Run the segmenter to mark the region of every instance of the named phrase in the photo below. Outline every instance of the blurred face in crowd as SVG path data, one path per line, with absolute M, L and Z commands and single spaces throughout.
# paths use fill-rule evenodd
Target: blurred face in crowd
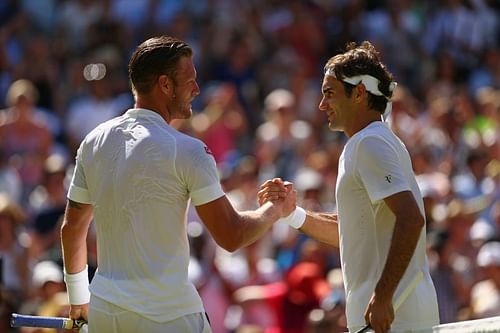
M 34 101 L 28 97 L 23 95 L 20 95 L 16 100 L 13 111 L 15 111 L 17 116 L 19 120 L 23 120 L 30 119 L 32 115 L 34 106 Z
M 350 124 L 355 113 L 352 106 L 353 106 L 352 95 L 350 97 L 346 96 L 345 88 L 343 83 L 332 76 L 328 75 L 325 75 L 322 85 L 322 98 L 319 105 L 320 110 L 326 113 L 329 123 L 329 128 L 333 131 L 345 131 L 346 126 Z
M 175 83 L 173 81 L 173 92 L 167 103 L 167 107 L 170 113 L 171 119 L 187 119 L 191 117 L 192 113 L 192 102 L 195 97 L 200 94 L 200 89 L 196 81 L 196 71 L 191 57 L 181 57 L 179 61 L 176 73 Z

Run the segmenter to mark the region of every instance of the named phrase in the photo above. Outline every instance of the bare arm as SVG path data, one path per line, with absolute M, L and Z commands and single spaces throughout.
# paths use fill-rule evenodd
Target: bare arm
M 218 245 L 229 251 L 234 251 L 240 248 L 248 245 L 254 242 L 258 239 L 281 217 L 282 211 L 283 199 L 277 203 L 268 203 L 253 211 L 238 212 L 233 207 L 225 195 L 220 198 L 206 204 L 195 207 L 198 214 Z
M 306 211 L 306 220 L 299 230 L 310 237 L 316 240 L 335 247 L 339 247 L 339 233 L 337 219 L 337 214 L 329 213 L 321 213 L 309 211 Z M 273 201 L 278 199 L 278 194 L 282 192 L 282 186 L 285 185 L 289 191 L 296 192 L 293 188 L 293 184 L 289 182 L 284 182 L 280 179 L 276 178 L 277 179 L 269 180 L 262 184 L 258 193 L 258 200 L 260 205 L 262 205 L 266 202 Z M 284 214 L 286 217 L 291 211 L 287 210 Z M 295 209 L 295 205 L 291 208 Z
M 87 262 L 87 251 L 86 240 L 90 223 L 92 219 L 93 208 L 91 205 L 79 203 L 71 200 L 68 200 L 61 230 L 62 252 L 65 270 L 69 274 L 81 273 L 86 268 Z M 71 304 L 69 314 L 71 318 L 76 319 L 84 318 L 86 321 L 88 317 L 88 303 L 86 304 Z
M 304 224 L 299 230 L 310 237 L 316 240 L 338 248 L 339 246 L 339 234 L 337 218 L 337 214 L 329 213 L 319 213 L 315 212 L 307 211 L 307 216 Z
M 86 241 L 88 230 L 92 217 L 93 209 L 91 205 L 79 203 L 71 200 L 68 200 L 61 230 L 62 250 L 64 264 L 66 272 L 70 274 L 81 272 L 87 264 L 87 250 Z
M 404 191 L 393 195 L 383 200 L 395 215 L 396 219 L 389 250 L 385 265 L 365 314 L 365 318 L 376 332 L 381 332 L 387 330 L 394 319 L 394 312 L 392 302 L 392 298 L 395 291 L 409 264 L 412 257 L 425 222 L 412 193 L 408 191 Z

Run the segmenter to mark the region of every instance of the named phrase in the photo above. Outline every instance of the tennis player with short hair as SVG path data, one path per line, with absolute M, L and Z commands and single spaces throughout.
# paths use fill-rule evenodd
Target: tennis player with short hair
M 318 108 L 328 116 L 330 130 L 343 131 L 349 138 L 340 157 L 336 189 L 337 215 L 305 212 L 299 206 L 285 221 L 315 239 L 340 247 L 341 260 L 346 292 L 346 314 L 350 331 L 354 332 L 368 323 L 375 332 L 411 332 L 429 328 L 439 323 L 436 293 L 429 272 L 426 254 L 426 239 L 423 201 L 412 168 L 411 158 L 403 143 L 391 130 L 383 118 L 390 109 L 395 82 L 372 45 L 367 41 L 358 46 L 350 44 L 346 52 L 333 57 L 327 62 L 322 87 L 323 96 Z M 282 188 L 282 181 L 266 181 L 259 193 L 259 203 L 271 200 Z
M 78 149 L 75 168 L 68 194 L 68 201 L 61 231 L 65 276 L 71 305 L 70 318 L 89 318 L 89 332 L 121 332 L 211 332 L 201 299 L 193 285 L 188 280 L 189 245 L 186 230 L 186 212 L 190 199 L 204 224 L 219 245 L 229 251 L 248 245 L 263 235 L 283 215 L 285 204 L 294 207 L 296 194 L 282 195 L 286 199 L 264 205 L 255 211 L 237 212 L 226 197 L 221 187 L 214 159 L 209 149 L 201 141 L 181 133 L 169 125 L 173 119 L 188 119 L 192 113 L 191 102 L 200 93 L 190 46 L 184 42 L 168 36 L 161 36 L 145 40 L 133 53 L 129 65 L 129 76 L 135 99 L 135 107 L 122 115 L 100 125 L 88 134 Z M 90 286 L 91 297 L 88 289 L 86 235 L 93 216 L 97 233 L 98 269 Z

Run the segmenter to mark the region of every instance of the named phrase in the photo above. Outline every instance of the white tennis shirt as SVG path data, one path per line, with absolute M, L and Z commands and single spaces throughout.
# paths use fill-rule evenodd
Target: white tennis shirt
M 395 222 L 395 216 L 382 199 L 404 190 L 412 192 L 423 215 L 424 211 L 423 201 L 414 176 L 410 157 L 403 143 L 395 136 L 386 123 L 378 121 L 371 124 L 351 137 L 346 144 L 340 158 L 336 194 L 339 222 L 341 261 L 346 294 L 346 312 L 349 328 L 359 327 L 365 324 L 364 313 L 384 267 L 388 253 Z M 413 278 L 419 272 L 423 272 L 423 278 L 396 313 L 391 329 L 395 331 L 400 330 L 428 328 L 439 323 L 436 293 L 429 272 L 426 254 L 425 226 L 420 235 L 416 249 L 407 269 L 395 293 L 393 301 L 410 285 Z
M 158 322 L 168 321 L 184 315 L 204 311 L 201 299 L 195 288 L 188 280 L 189 245 L 186 230 L 186 213 L 190 197 L 195 206 L 212 201 L 224 195 L 220 183 L 215 161 L 209 150 L 201 141 L 184 134 L 169 126 L 159 114 L 145 109 L 130 109 L 123 115 L 101 124 L 87 135 L 79 147 L 74 174 L 67 197 L 74 201 L 93 205 L 95 223 L 97 231 L 98 269 L 90 287 L 91 293 L 95 296 Z

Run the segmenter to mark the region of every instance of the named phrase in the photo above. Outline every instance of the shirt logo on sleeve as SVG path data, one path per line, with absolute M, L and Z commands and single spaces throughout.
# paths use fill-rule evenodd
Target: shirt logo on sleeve
M 392 181 L 392 177 L 389 173 L 389 175 L 386 175 L 385 178 L 388 183 L 391 183 Z
M 213 155 L 212 151 L 207 147 L 209 146 L 204 146 L 205 152 L 208 154 L 213 156 Z

